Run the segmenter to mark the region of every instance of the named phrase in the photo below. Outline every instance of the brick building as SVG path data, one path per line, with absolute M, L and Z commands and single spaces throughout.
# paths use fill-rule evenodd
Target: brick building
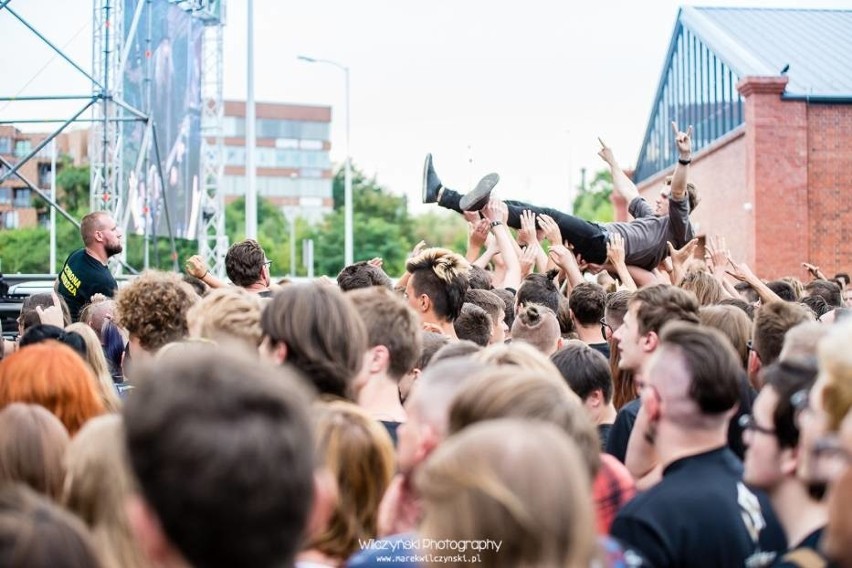
M 47 223 L 48 207 L 19 177 L 12 175 L 0 184 L 0 228 L 25 228 Z M 14 165 L 21 159 L 26 156 L 50 134 L 42 133 L 25 133 L 10 125 L 0 125 L 0 153 L 6 161 Z M 56 137 L 58 162 L 61 156 L 67 157 L 73 165 L 78 166 L 87 162 L 89 129 L 65 131 Z M 18 171 L 24 177 L 46 193 L 50 192 L 52 148 L 49 144 L 33 157 L 22 165 Z M 6 168 L 0 163 L 0 175 L 6 174 Z
M 685 7 L 680 9 L 634 175 L 639 191 L 651 199 L 662 189 L 676 159 L 670 123 L 675 120 L 683 130 L 692 123 L 695 152 L 688 176 L 700 191 L 702 202 L 692 217 L 700 236 L 724 235 L 734 257 L 748 263 L 760 277 L 773 278 L 788 275 L 805 276 L 801 261 L 816 263 L 828 274 L 852 270 L 852 34 L 852 11 L 829 10 L 706 8 Z M 616 217 L 627 218 L 625 203 L 616 201 Z
M 256 179 L 258 194 L 280 207 L 289 215 L 294 214 L 313 223 L 333 208 L 332 189 L 333 173 L 329 154 L 331 107 L 257 102 L 256 107 Z M 225 161 L 223 187 L 226 203 L 245 194 L 245 126 L 246 106 L 244 101 L 225 101 L 224 109 Z

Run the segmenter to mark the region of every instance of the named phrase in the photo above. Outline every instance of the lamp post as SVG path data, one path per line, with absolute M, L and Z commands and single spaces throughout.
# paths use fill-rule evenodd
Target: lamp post
M 345 82 L 345 105 L 346 109 L 345 138 L 345 174 L 344 197 L 344 265 L 348 266 L 354 262 L 353 255 L 353 210 L 351 164 L 350 149 L 350 92 L 349 67 L 330 60 L 320 59 L 299 55 L 297 59 L 310 63 L 319 63 L 331 65 L 343 71 Z

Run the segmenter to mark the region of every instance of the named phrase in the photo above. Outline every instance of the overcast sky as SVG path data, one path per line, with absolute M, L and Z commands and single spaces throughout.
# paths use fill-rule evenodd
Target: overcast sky
M 432 152 L 439 174 L 446 185 L 463 190 L 491 170 L 502 175 L 497 194 L 563 208 L 570 207 L 570 187 L 579 183 L 581 166 L 592 172 L 600 168 L 596 135 L 609 142 L 623 166 L 635 165 L 680 3 L 675 0 L 562 1 L 438 0 L 429 3 L 394 0 L 255 0 L 256 100 L 333 106 L 332 160 L 342 162 L 344 134 L 344 93 L 342 72 L 332 67 L 296 61 L 297 54 L 333 60 L 351 68 L 351 153 L 357 165 L 395 193 L 406 194 L 418 212 L 422 164 L 426 152 Z M 9 14 L 0 9 L 0 96 L 88 93 L 90 86 Z M 91 69 L 92 0 L 13 0 L 9 5 L 86 69 Z M 229 0 L 225 41 L 225 98 L 243 99 L 246 93 L 246 1 Z M 852 8 L 852 0 L 749 0 L 705 0 L 695 5 L 767 7 Z M 77 103 L 53 102 L 41 106 L 0 103 L 0 119 L 66 115 Z

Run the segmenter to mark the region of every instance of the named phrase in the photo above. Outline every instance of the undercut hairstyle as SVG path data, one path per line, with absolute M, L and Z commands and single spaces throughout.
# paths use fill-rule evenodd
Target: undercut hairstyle
M 652 331 L 659 334 L 663 326 L 670 321 L 682 321 L 692 323 L 698 323 L 699 305 L 695 295 L 680 288 L 673 286 L 662 284 L 639 289 L 631 298 L 630 305 L 637 305 L 637 319 L 639 334 L 644 335 Z
M 95 233 L 105 228 L 105 220 L 111 215 L 104 211 L 94 211 L 84 216 L 81 221 L 80 228 L 80 234 L 83 241 L 84 245 L 89 246 L 95 242 Z
M 479 289 L 488 291 L 493 289 L 492 278 L 491 273 L 485 269 L 477 265 L 471 264 L 468 274 L 470 289 Z
M 545 273 L 533 273 L 526 276 L 522 282 L 517 292 L 516 299 L 516 305 L 523 306 L 532 303 L 543 305 L 549 308 L 554 313 L 558 313 L 561 294 L 555 283 L 555 279 L 558 274 L 558 270 L 553 269 Z
M 150 352 L 155 352 L 168 343 L 182 339 L 188 335 L 187 313 L 199 298 L 188 284 L 184 283 L 178 274 L 158 271 L 147 271 L 118 291 L 116 301 L 116 314 L 117 324 L 125 328 L 131 336 L 137 338 L 142 348 Z
M 231 246 L 228 250 L 225 259 L 225 265 L 227 276 L 235 286 L 246 287 L 256 283 L 260 280 L 266 257 L 263 249 L 258 242 L 252 239 L 246 239 Z
M 460 314 L 453 322 L 453 326 L 456 334 L 459 339 L 471 341 L 483 347 L 488 346 L 492 333 L 493 321 L 487 312 L 482 308 L 474 304 L 468 302 L 464 303 Z
M 80 520 L 50 500 L 37 494 L 27 487 L 20 484 L 4 484 L 0 489 L 0 566 L 11 567 L 96 568 L 102 565 L 86 528 Z
M 785 301 L 790 302 L 797 302 L 799 299 L 792 284 L 783 280 L 774 280 L 766 283 L 766 286 L 780 298 Z
M 63 424 L 44 407 L 35 404 L 13 403 L 6 406 L 0 413 L 0 484 L 23 483 L 35 491 L 57 501 L 61 497 L 65 474 L 64 458 L 69 442 L 69 435 Z
M 796 392 L 810 388 L 815 381 L 818 369 L 815 365 L 799 362 L 777 362 L 761 369 L 761 381 L 765 388 L 769 387 L 773 389 L 777 396 L 777 403 L 773 413 L 773 427 L 775 431 L 775 436 L 781 448 L 794 448 L 798 446 L 800 432 L 796 422 L 796 411 L 790 400 Z
M 434 355 L 441 349 L 449 343 L 449 338 L 443 334 L 426 331 L 421 331 L 422 349 L 414 367 L 422 371 L 426 369 L 432 361 Z
M 256 294 L 252 294 L 239 287 L 226 287 L 213 290 L 189 309 L 187 313 L 188 326 L 201 337 L 215 341 L 228 342 L 237 341 L 247 348 L 256 350 L 262 339 L 262 331 L 260 326 L 261 308 L 260 300 Z
M 387 348 L 389 356 L 388 375 L 397 380 L 413 369 L 422 348 L 420 321 L 416 313 L 408 306 L 404 300 L 388 288 L 372 286 L 374 287 L 355 290 L 346 295 L 352 303 L 365 325 L 369 347 L 383 346 Z
M 786 332 L 793 327 L 803 322 L 814 321 L 813 313 L 807 308 L 798 303 L 790 302 L 776 302 L 761 305 L 757 310 L 754 321 L 753 340 L 753 348 L 763 365 L 769 365 L 777 360 L 782 350 Z
M 102 335 L 104 328 L 108 322 L 112 322 L 115 311 L 115 301 L 111 298 L 103 298 L 85 305 L 80 312 L 79 321 L 87 324 L 94 330 L 99 339 L 103 340 Z
M 833 309 L 828 304 L 822 296 L 815 295 L 811 296 L 806 296 L 802 298 L 801 304 L 811 310 L 816 318 L 820 317 Z
M 721 285 L 709 272 L 703 271 L 688 271 L 679 285 L 682 289 L 694 293 L 698 301 L 701 306 L 708 306 L 718 304 L 724 296 L 724 293 Z
M 600 439 L 592 422 L 578 398 L 563 380 L 553 380 L 548 376 L 532 371 L 510 368 L 490 368 L 477 373 L 469 379 L 454 398 L 449 413 L 449 433 L 453 435 L 475 423 L 502 418 L 516 418 L 554 424 L 577 443 L 583 457 L 586 470 L 592 480 L 600 467 Z
M 346 398 L 350 396 L 350 383 L 361 369 L 368 343 L 366 327 L 352 303 L 336 288 L 318 283 L 289 284 L 278 291 L 263 311 L 261 317 L 261 328 L 273 347 L 282 343 L 286 346 L 286 362 L 301 371 L 320 393 Z
M 826 280 L 817 279 L 807 283 L 804 287 L 807 296 L 815 296 L 822 297 L 832 309 L 843 306 L 842 291 L 840 286 L 834 282 Z
M 515 300 L 515 296 L 511 290 L 504 288 L 496 288 L 491 291 L 502 299 L 505 305 L 504 312 L 504 320 L 509 330 L 512 327 L 515 315 L 514 308 Z
M 487 312 L 495 326 L 499 325 L 505 319 L 505 303 L 503 299 L 492 291 L 475 288 L 470 288 L 465 296 L 465 302 L 474 304 L 482 308 Z
M 674 321 L 665 325 L 660 335 L 661 358 L 670 354 L 680 356 L 689 376 L 688 396 L 698 407 L 703 415 L 718 415 L 732 410 L 740 401 L 740 383 L 745 374 L 738 357 L 730 343 L 719 331 L 690 323 Z
M 310 416 L 311 400 L 299 375 L 291 370 L 264 365 L 253 359 L 226 352 L 220 347 L 195 345 L 183 350 L 165 353 L 150 365 L 140 368 L 137 387 L 124 408 L 126 439 L 130 464 L 137 480 L 142 498 L 156 515 L 164 535 L 191 565 L 218 568 L 245 566 L 268 568 L 291 565 L 300 546 L 313 498 L 314 451 Z
M 561 335 L 559 324 L 556 315 L 551 310 L 544 306 L 531 303 L 521 308 L 513 324 L 512 331 L 513 342 L 523 342 L 528 343 L 547 356 L 555 351 L 557 342 Z
M 415 257 L 408 260 L 405 268 L 411 275 L 411 285 L 418 296 L 424 294 L 429 297 L 435 314 L 450 322 L 454 321 L 461 313 L 465 295 L 469 288 L 468 271 L 470 265 L 463 257 L 447 249 L 431 248 L 423 251 Z
M 360 261 L 343 268 L 337 276 L 338 287 L 343 291 L 374 287 L 383 287 L 389 289 L 393 288 L 392 282 L 388 275 L 380 268 L 368 263 L 367 261 Z
M 749 352 L 748 342 L 751 338 L 753 325 L 747 315 L 740 309 L 731 305 L 702 306 L 699 315 L 700 323 L 705 326 L 716 329 L 728 338 L 737 353 L 744 370 L 747 366 Z
M 619 290 L 608 295 L 605 305 L 605 318 L 613 331 L 622 325 L 624 317 L 628 310 L 628 305 L 630 300 L 633 296 L 633 292 L 629 290 Z
M 599 285 L 594 283 L 584 282 L 574 287 L 569 296 L 569 305 L 575 319 L 582 326 L 599 325 L 599 321 L 604 317 L 605 309 L 607 301 L 607 296 L 605 290 Z
M 600 390 L 606 405 L 612 400 L 613 390 L 613 383 L 608 361 L 602 354 L 579 340 L 572 340 L 551 356 L 551 360 L 555 365 L 571 389 L 584 401 L 596 390 Z

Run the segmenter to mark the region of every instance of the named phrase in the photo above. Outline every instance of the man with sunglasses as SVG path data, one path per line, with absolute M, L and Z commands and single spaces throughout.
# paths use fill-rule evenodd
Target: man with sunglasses
M 825 563 L 818 552 L 818 545 L 827 521 L 827 507 L 823 501 L 811 494 L 805 481 L 797 475 L 798 465 L 806 449 L 802 446 L 798 424 L 798 415 L 807 403 L 807 392 L 813 384 L 817 370 L 812 364 L 782 361 L 764 368 L 760 374 L 764 386 L 754 403 L 751 415 L 740 416 L 746 450 L 744 465 L 744 481 L 752 487 L 764 490 L 769 498 L 785 533 L 790 549 L 776 566 L 792 566 L 805 565 L 807 560 Z
M 676 124 L 672 123 L 675 144 L 679 155 L 672 177 L 668 181 L 671 190 L 662 192 L 653 207 L 639 193 L 635 185 L 618 165 L 611 150 L 601 141 L 602 148 L 598 155 L 610 166 L 614 189 L 629 203 L 628 210 L 634 219 L 629 222 L 596 223 L 549 208 L 536 207 L 520 201 L 505 201 L 508 208 L 507 226 L 521 228 L 521 215 L 526 209 L 538 216 L 544 215 L 552 218 L 558 226 L 563 241 L 568 241 L 584 262 L 615 272 L 614 267 L 607 264 L 607 244 L 612 233 L 623 237 L 626 264 L 649 271 L 653 270 L 670 254 L 668 242 L 676 249 L 682 248 L 696 236 L 689 217 L 699 201 L 695 187 L 687 181 L 688 167 L 692 159 L 691 126 L 684 132 L 679 131 Z M 423 177 L 423 203 L 435 203 L 458 212 L 477 211 L 485 206 L 499 178 L 496 173 L 485 176 L 471 192 L 463 195 L 443 186 L 433 167 L 431 155 L 427 155 Z

